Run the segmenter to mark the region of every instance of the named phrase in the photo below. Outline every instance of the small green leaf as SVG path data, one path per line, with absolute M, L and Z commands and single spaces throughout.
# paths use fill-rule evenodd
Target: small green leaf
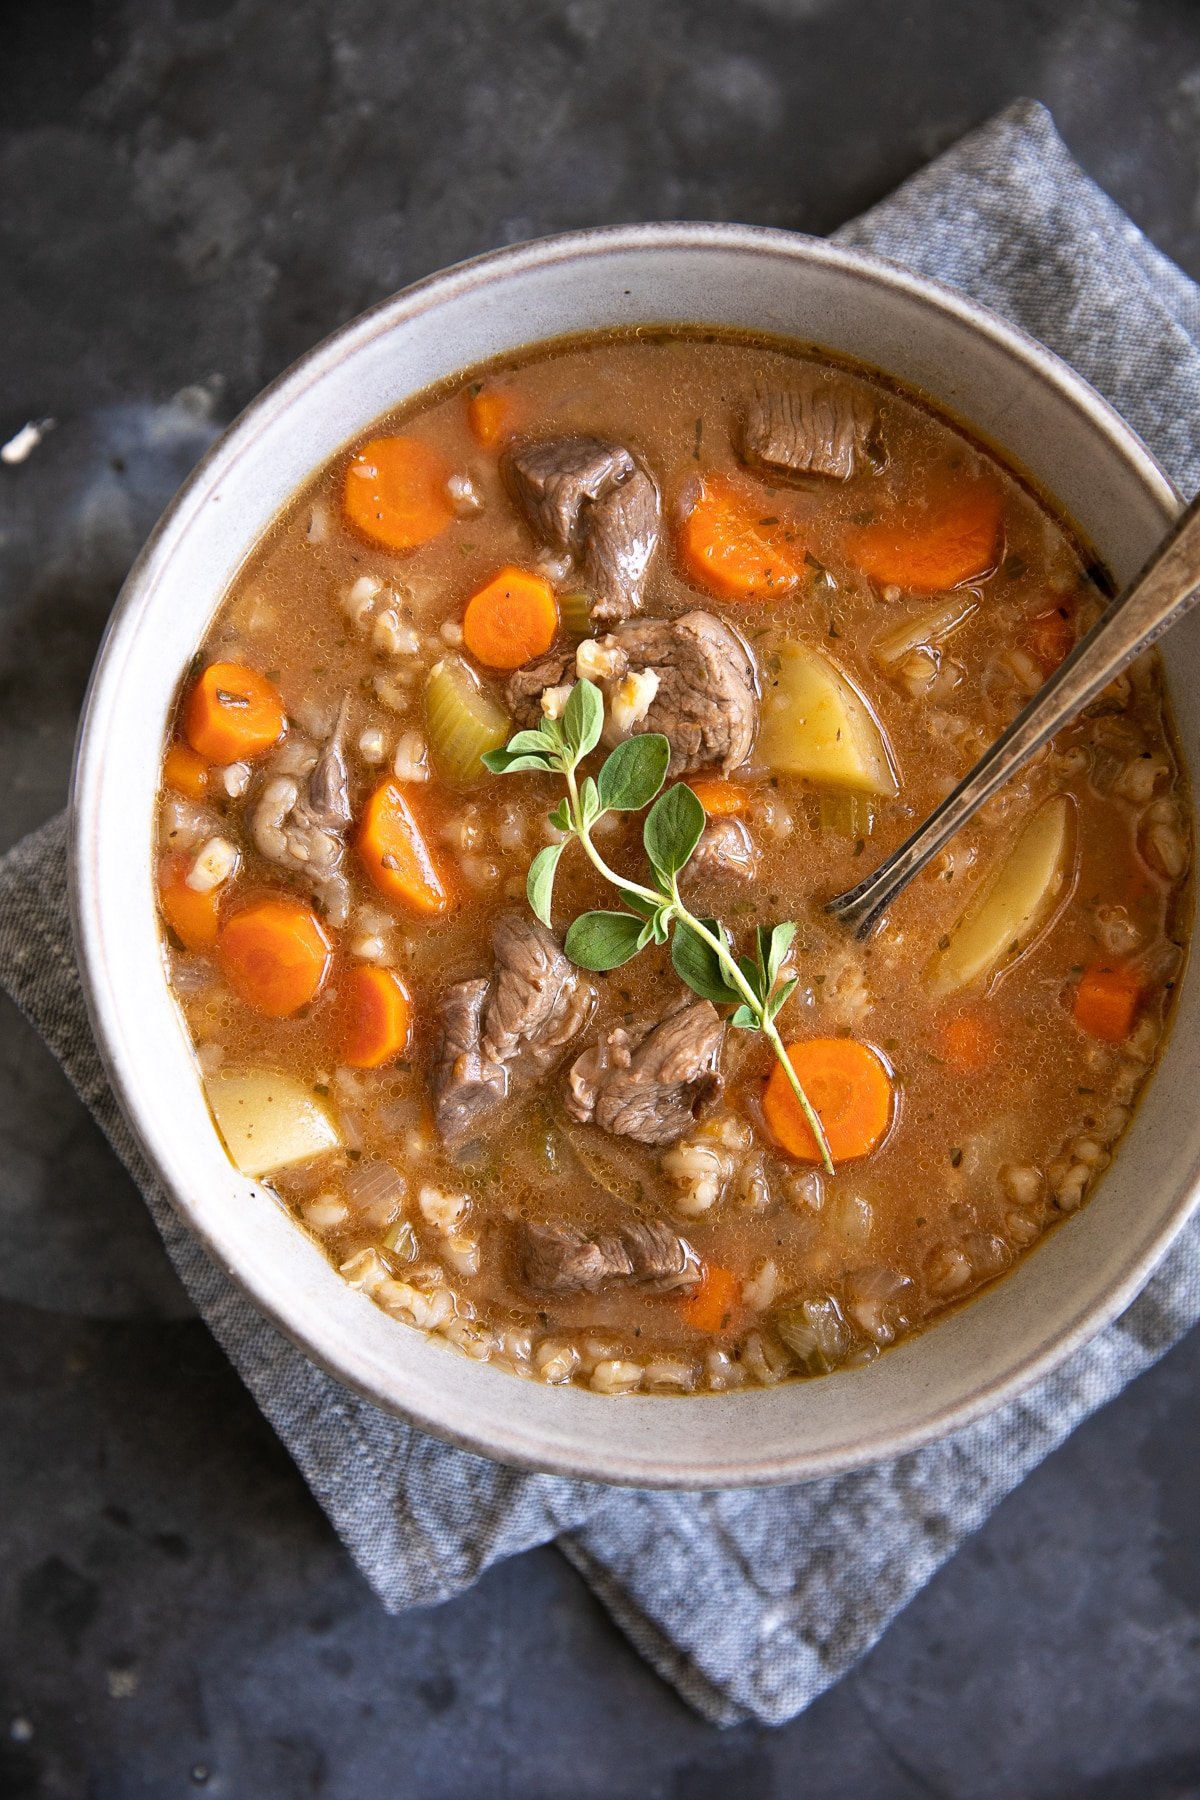
M 666 883 L 685 866 L 695 849 L 705 826 L 705 811 L 690 787 L 681 783 L 670 788 L 658 798 L 646 818 L 643 835 L 646 850 L 657 873 Z
M 572 831 L 572 822 L 569 799 L 564 798 L 548 816 L 549 823 L 556 829 L 565 832 Z
M 657 909 L 650 922 L 652 927 L 654 939 L 658 944 L 663 945 L 668 941 L 673 913 L 666 907 Z
M 528 872 L 526 888 L 528 901 L 536 917 L 548 928 L 551 924 L 551 912 L 554 880 L 558 863 L 568 840 L 545 847 L 535 855 Z
M 656 909 L 654 905 L 646 900 L 639 894 L 623 887 L 618 887 L 618 892 L 621 898 L 629 908 L 644 918 L 652 917 Z
M 584 831 L 589 830 L 599 817 L 602 809 L 596 782 L 588 775 L 581 785 L 579 802 Z
M 505 747 L 508 753 L 513 755 L 525 753 L 552 755 L 556 748 L 556 744 L 541 728 L 522 730 L 516 733 Z
M 718 1003 L 730 1003 L 740 999 L 737 990 L 729 983 L 717 953 L 682 919 L 678 919 L 671 942 L 671 960 L 676 971 L 684 982 L 702 997 Z M 714 920 L 702 920 L 702 925 L 724 939 L 723 929 Z
M 764 955 L 761 943 L 764 929 L 760 927 L 760 959 L 763 963 L 767 979 L 768 993 L 775 982 L 790 950 L 795 937 L 796 927 L 792 921 L 785 921 L 777 924 L 769 934 L 768 946 Z
M 747 1030 L 756 1030 L 761 1028 L 761 1021 L 759 1016 L 743 1003 L 739 1005 L 730 1018 L 729 1023 L 735 1028 Z
M 630 738 L 616 747 L 606 760 L 599 774 L 599 797 L 606 810 L 636 811 L 649 804 L 662 787 L 671 755 L 669 742 L 662 734 L 648 733 Z
M 582 680 L 575 683 L 569 696 L 561 718 L 564 740 L 577 761 L 587 755 L 599 741 L 604 721 L 604 701 L 599 688 L 589 681 Z
M 535 771 L 543 773 L 554 772 L 555 764 L 547 756 L 530 753 L 513 754 L 506 749 L 483 752 L 482 761 L 491 773 L 500 774 L 528 771 Z
M 571 925 L 566 935 L 564 948 L 569 959 L 580 967 L 595 971 L 605 971 L 622 965 L 637 953 L 643 922 L 633 914 L 602 911 L 583 913 Z
M 761 1002 L 765 997 L 765 984 L 762 972 L 758 963 L 748 956 L 742 955 L 737 958 L 738 966 L 742 974 Z
M 799 984 L 798 978 L 792 977 L 784 983 L 770 999 L 767 1009 L 767 1016 L 769 1021 L 773 1021 Z

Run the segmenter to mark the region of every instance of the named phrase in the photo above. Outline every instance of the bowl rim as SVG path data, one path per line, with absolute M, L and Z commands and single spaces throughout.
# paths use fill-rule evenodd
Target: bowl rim
M 229 479 L 247 446 L 300 395 L 363 345 L 450 299 L 516 274 L 617 252 L 693 250 L 752 253 L 856 276 L 946 313 L 1038 376 L 1107 440 L 1162 512 L 1164 527 L 1182 506 L 1181 495 L 1137 433 L 1083 377 L 1033 337 L 961 291 L 876 254 L 776 228 L 718 223 L 646 223 L 593 228 L 548 236 L 488 252 L 428 275 L 341 325 L 293 362 L 256 395 L 211 444 L 163 512 L 129 571 L 101 639 L 83 702 L 75 744 L 68 811 L 68 904 L 84 1000 L 104 1069 L 126 1122 L 170 1204 L 208 1255 L 275 1327 L 316 1365 L 377 1407 L 461 1448 L 519 1468 L 610 1484 L 679 1489 L 740 1487 L 815 1479 L 873 1465 L 946 1437 L 1027 1391 L 1116 1319 L 1140 1291 L 1200 1200 L 1195 1185 L 1184 1189 L 1153 1239 L 1112 1280 L 1102 1300 L 1072 1317 L 995 1379 L 856 1453 L 844 1449 L 768 1455 L 720 1471 L 682 1459 L 649 1480 L 643 1458 L 602 1451 L 602 1464 L 532 1446 L 525 1430 L 498 1411 L 489 1435 L 463 1429 L 387 1392 L 368 1361 L 342 1346 L 335 1356 L 307 1324 L 290 1315 L 253 1268 L 231 1266 L 217 1233 L 200 1222 L 172 1179 L 158 1133 L 136 1107 L 135 1066 L 108 1014 L 119 1010 L 106 988 L 99 916 L 94 901 L 92 858 L 102 791 L 103 721 L 109 684 L 118 678 L 118 651 L 140 602 L 218 482 Z M 674 1404 L 719 1404 L 725 1396 L 696 1396 Z M 672 1404 L 663 1396 L 631 1396 L 629 1402 Z

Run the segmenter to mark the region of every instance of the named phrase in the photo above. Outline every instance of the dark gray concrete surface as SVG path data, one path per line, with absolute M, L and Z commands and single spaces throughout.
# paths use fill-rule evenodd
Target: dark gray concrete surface
M 631 1652 L 569 1568 L 549 1549 L 494 1570 L 473 1592 L 434 1612 L 385 1617 L 176 1284 L 136 1194 L 37 1042 L 5 1002 L 0 1032 L 0 1800 L 139 1800 L 204 1792 L 247 1800 L 505 1797 L 594 1800 L 961 1796 L 1154 1800 L 1200 1795 L 1200 1544 L 1197 1539 L 1199 1338 L 1192 1337 L 1052 1457 L 931 1585 L 854 1674 L 788 1729 L 718 1732 L 694 1718 Z M 60 422 L 25 465 L 0 469 L 0 846 L 50 815 L 64 799 L 74 719 L 95 646 L 121 577 L 155 515 L 217 426 L 306 345 L 373 300 L 442 264 L 506 241 L 582 224 L 677 215 L 829 230 L 1018 93 L 1044 98 L 1077 156 L 1166 251 L 1200 276 L 1200 8 L 1191 0 L 515 0 L 494 4 L 272 0 L 10 1 L 0 21 L 0 442 L 31 416 Z

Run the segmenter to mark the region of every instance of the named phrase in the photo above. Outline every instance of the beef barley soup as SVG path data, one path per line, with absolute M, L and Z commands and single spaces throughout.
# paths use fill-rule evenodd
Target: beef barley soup
M 350 1282 L 397 1318 L 528 1377 L 611 1393 L 716 1390 L 858 1365 L 998 1277 L 1085 1198 L 1111 1159 L 1161 1044 L 1190 921 L 1188 807 L 1156 658 L 1141 661 L 980 813 L 860 947 L 822 907 L 885 856 L 953 786 L 1099 614 L 1105 584 L 1063 522 L 962 431 L 890 385 L 773 344 L 683 331 L 567 341 L 425 395 L 317 473 L 257 546 L 223 602 L 183 685 L 161 775 L 159 888 L 168 972 L 232 1160 L 272 1186 Z

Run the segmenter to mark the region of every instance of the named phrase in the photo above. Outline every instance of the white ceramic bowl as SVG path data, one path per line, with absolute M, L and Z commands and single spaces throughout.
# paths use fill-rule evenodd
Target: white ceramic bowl
M 961 296 L 872 258 L 793 235 L 736 226 L 671 225 L 598 230 L 505 250 L 426 280 L 346 326 L 264 391 L 210 452 L 168 509 L 124 587 L 96 665 L 81 726 L 73 790 L 72 897 L 80 965 L 98 1040 L 115 1090 L 163 1186 L 193 1231 L 263 1312 L 317 1362 L 370 1399 L 461 1445 L 509 1462 L 613 1482 L 708 1487 L 793 1480 L 865 1466 L 958 1428 L 1044 1375 L 1126 1306 L 1184 1221 L 1196 1197 L 1200 1135 L 1193 1073 L 1200 1050 L 1200 1005 L 1194 976 L 1184 982 L 1171 1043 L 1114 1166 L 1093 1200 L 991 1291 L 870 1367 L 817 1381 L 701 1398 L 609 1398 L 517 1380 L 395 1322 L 346 1284 L 267 1192 L 232 1169 L 209 1118 L 184 1030 L 163 978 L 151 882 L 159 746 L 176 685 L 226 587 L 263 529 L 309 474 L 386 410 L 465 366 L 566 333 L 637 324 L 695 323 L 773 332 L 855 357 L 913 385 L 1007 453 L 1067 509 L 1120 580 L 1131 576 L 1178 507 L 1178 496 L 1138 439 L 1084 382 L 1048 352 Z M 1181 737 L 1189 748 L 1200 730 L 1200 615 L 1165 646 Z

